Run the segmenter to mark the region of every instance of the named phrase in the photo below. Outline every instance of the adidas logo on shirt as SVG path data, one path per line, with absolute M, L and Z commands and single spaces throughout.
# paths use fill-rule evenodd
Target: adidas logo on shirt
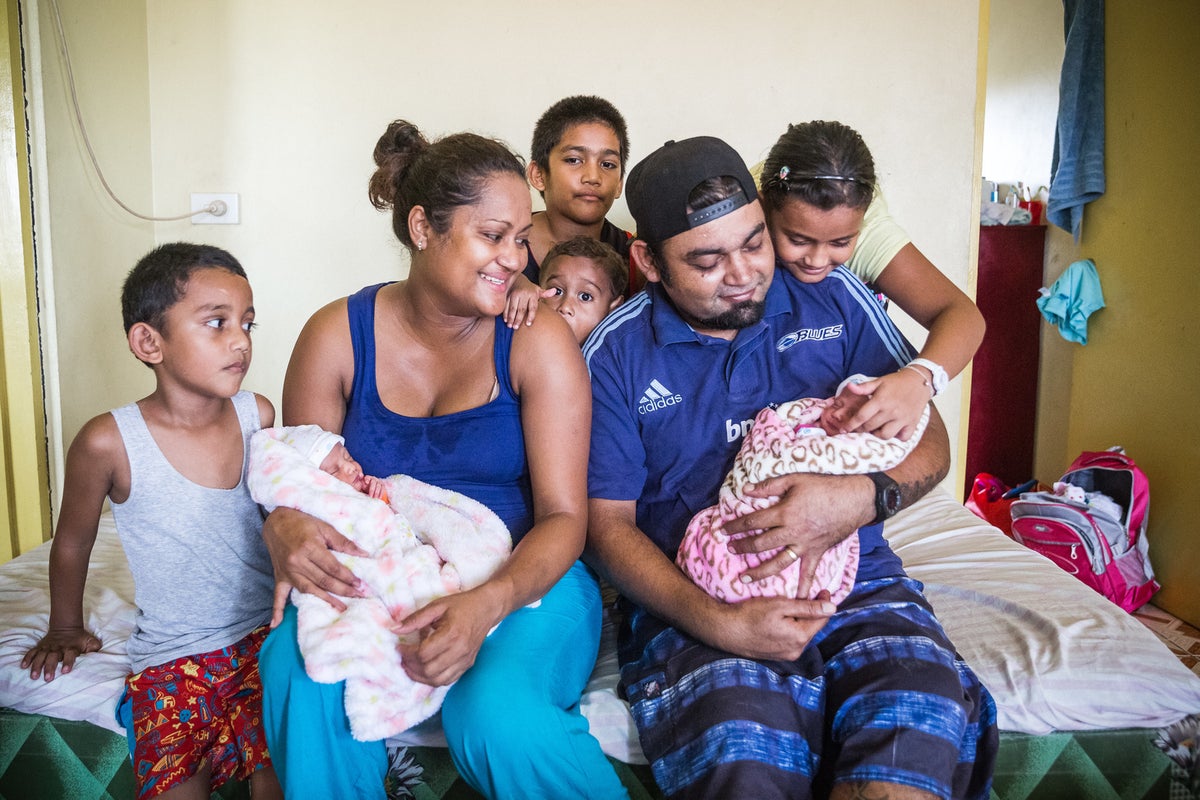
M 641 397 L 638 404 L 638 412 L 642 415 L 656 411 L 682 402 L 682 396 L 671 391 L 661 384 L 658 380 L 654 379 Z

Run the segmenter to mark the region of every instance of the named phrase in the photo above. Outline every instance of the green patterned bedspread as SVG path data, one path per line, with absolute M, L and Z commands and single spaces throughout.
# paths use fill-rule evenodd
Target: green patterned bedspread
M 1153 745 L 1154 730 L 1122 730 L 1045 735 L 1003 734 L 992 795 L 997 800 L 1177 800 L 1191 797 L 1177 784 L 1172 794 L 1171 761 Z M 0 800 L 130 800 L 135 793 L 125 738 L 87 723 L 64 721 L 0 710 Z M 422 782 L 413 789 L 418 800 L 464 800 L 479 797 L 457 777 L 446 750 L 414 747 L 413 752 L 423 771 Z M 634 800 L 659 797 L 647 767 L 613 762 Z M 226 800 L 248 800 L 250 794 L 244 784 L 228 784 L 212 796 Z

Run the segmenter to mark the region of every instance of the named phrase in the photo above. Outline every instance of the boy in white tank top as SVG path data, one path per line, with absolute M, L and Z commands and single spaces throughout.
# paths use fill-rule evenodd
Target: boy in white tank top
M 141 259 L 128 276 L 122 289 L 122 310 L 130 351 L 155 372 L 156 390 L 139 401 L 91 419 L 74 439 L 67 456 L 64 495 L 50 557 L 51 614 L 48 631 L 21 661 L 32 679 L 52 680 L 57 670 L 68 673 L 81 655 L 99 650 L 103 643 L 84 626 L 82 601 L 90 554 L 106 497 L 110 502 L 134 578 L 137 625 L 128 645 L 132 671 L 117 714 L 128 730 L 139 799 L 203 797 L 230 778 L 249 780 L 255 798 L 281 798 L 261 724 L 262 695 L 256 658 L 272 610 L 273 572 L 261 535 L 262 516 L 246 487 L 247 442 L 256 429 L 274 424 L 274 408 L 266 398 L 239 390 L 250 363 L 253 296 L 244 271 L 233 255 L 212 246 L 177 243 L 160 246 Z

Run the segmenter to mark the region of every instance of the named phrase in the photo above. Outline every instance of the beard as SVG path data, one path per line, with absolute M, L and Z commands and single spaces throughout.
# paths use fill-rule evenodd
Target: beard
M 662 259 L 654 255 L 659 267 L 659 277 L 668 297 L 676 310 L 684 320 L 694 327 L 704 330 L 724 331 L 739 330 L 755 325 L 763 318 L 765 311 L 765 300 L 748 300 L 737 303 L 721 313 L 708 317 L 698 317 L 683 311 L 670 295 L 670 289 L 675 286 L 669 270 Z
M 739 303 L 716 315 L 709 317 L 698 317 L 681 314 L 694 327 L 704 330 L 740 330 L 757 324 L 763 317 L 765 310 L 765 301 L 748 300 Z

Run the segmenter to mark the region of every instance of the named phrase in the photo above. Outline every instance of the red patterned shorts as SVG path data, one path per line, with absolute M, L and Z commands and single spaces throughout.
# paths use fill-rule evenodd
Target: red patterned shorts
M 206 761 L 211 767 L 210 785 L 214 788 L 233 778 L 245 780 L 257 769 L 270 764 L 262 722 L 262 690 L 258 667 L 258 651 L 269 630 L 264 625 L 229 647 L 183 658 L 143 670 L 127 678 L 125 703 L 131 702 L 134 740 L 133 760 L 138 800 L 154 797 L 189 780 Z

